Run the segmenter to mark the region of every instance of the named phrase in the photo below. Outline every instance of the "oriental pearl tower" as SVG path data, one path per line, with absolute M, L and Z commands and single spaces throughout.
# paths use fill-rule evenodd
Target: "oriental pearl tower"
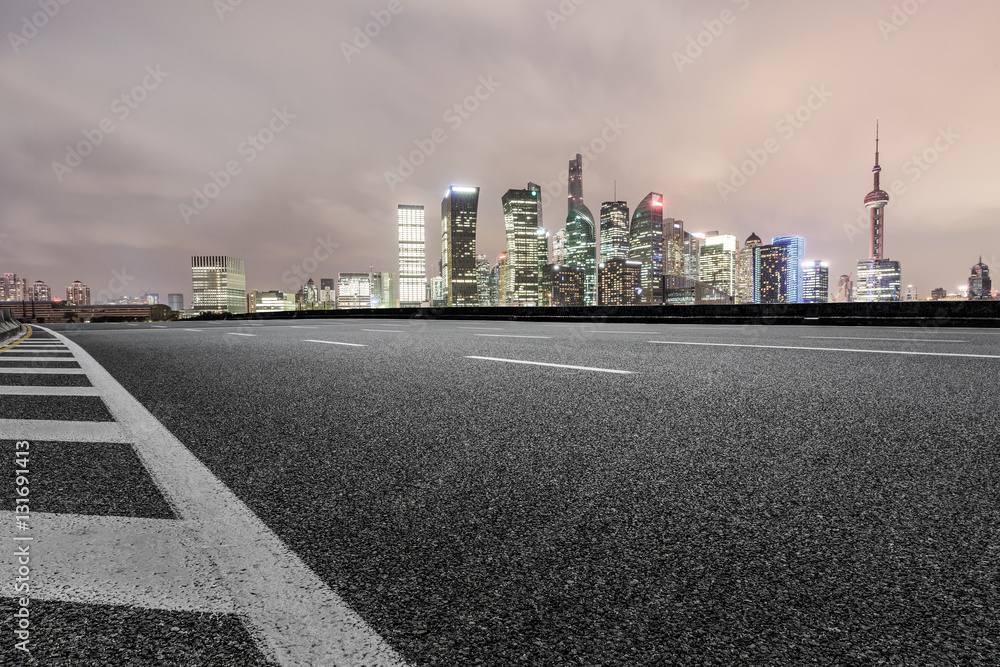
M 874 189 L 865 198 L 864 202 L 870 213 L 871 234 L 870 241 L 870 259 L 877 260 L 883 259 L 884 234 L 884 207 L 889 204 L 889 194 L 880 188 L 879 139 L 878 120 L 876 126 L 876 145 L 874 173 Z

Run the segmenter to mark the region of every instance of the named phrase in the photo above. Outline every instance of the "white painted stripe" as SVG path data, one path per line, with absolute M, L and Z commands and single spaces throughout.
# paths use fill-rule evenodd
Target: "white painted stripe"
M 458 327 L 459 329 L 466 330 L 494 331 L 507 330 L 506 328 L 498 327 Z
M 215 613 L 235 613 L 235 607 L 220 575 L 215 569 L 206 549 L 218 546 L 202 542 L 196 524 L 173 520 L 32 512 L 27 520 L 30 530 L 19 535 L 31 535 L 30 550 L 32 557 L 32 597 L 55 601 Z M 5 544 L 18 544 L 12 540 L 18 535 L 15 518 L 24 516 L 5 511 L 0 513 L 0 532 L 10 535 Z M 3 549 L 8 571 L 16 571 L 14 549 Z M 2 586 L 3 596 L 14 597 L 13 586 Z
M 952 353 L 942 353 L 888 350 L 833 348 L 782 346 L 712 343 L 668 341 L 647 341 L 652 344 L 700 346 L 770 349 L 812 351 L 848 352 L 853 353 L 887 354 L 919 356 L 956 357 L 991 359 L 1000 359 L 1000 355 L 987 355 Z
M 403 333 L 403 331 L 395 330 L 377 330 L 367 329 L 363 329 L 361 330 L 367 332 L 390 333 Z
M 241 336 L 248 337 L 256 337 L 256 334 L 255 334 L 229 332 L 228 331 L 227 335 Z
M 22 349 L 20 346 L 1 353 L 0 354 L 11 355 L 19 354 L 24 355 L 57 354 L 64 354 L 68 356 L 60 358 L 72 358 L 72 355 L 67 348 L 36 348 Z
M 968 343 L 968 341 L 960 340 L 946 340 L 924 339 L 898 338 L 853 337 L 828 336 L 803 336 L 802 339 L 831 340 L 850 340 L 863 341 L 867 340 L 876 341 L 901 342 L 924 343 Z
M 25 362 L 29 361 L 36 362 L 49 362 L 53 361 L 64 362 L 71 362 L 75 361 L 72 356 L 66 357 L 31 357 L 27 356 L 15 357 L 11 357 L 5 356 L 9 353 L 0 354 L 0 362 Z
M 164 329 L 167 328 L 166 326 L 162 325 L 152 325 L 152 328 L 160 329 Z
M 496 334 L 474 334 L 474 336 L 484 337 L 507 338 L 515 338 L 538 339 L 551 339 L 551 336 L 518 335 Z
M 613 331 L 594 330 L 586 332 L 588 333 L 616 334 L 632 334 L 651 335 L 655 335 L 661 333 L 657 331 Z
M 0 367 L 0 374 L 39 374 L 62 375 L 84 375 L 85 371 L 81 368 L 48 368 L 44 367 L 38 368 L 18 368 Z
M 509 363 L 568 369 L 590 371 L 617 374 L 634 374 L 632 371 L 618 370 L 557 364 L 507 359 L 476 356 L 467 356 L 466 358 L 471 359 Z
M 68 442 L 97 442 L 128 443 L 130 438 L 117 422 L 64 421 L 58 420 L 26 420 L 0 419 L 0 432 L 7 438 L 15 440 L 34 440 Z
M 81 347 L 63 336 L 117 421 L 133 435 L 135 450 L 179 517 L 192 520 L 198 531 L 197 537 L 221 572 L 241 618 L 251 626 L 251 634 L 260 643 L 263 654 L 282 665 L 405 666 L 401 657 L 271 531 L 264 523 Z
M 205 330 L 201 329 L 200 329 L 186 328 L 185 331 L 196 332 L 201 332 Z
M 317 328 L 316 326 L 312 326 L 294 325 L 290 325 L 289 329 L 290 328 L 303 329 L 310 329 Z
M 360 347 L 367 347 L 367 345 L 349 343 L 333 341 L 317 340 L 304 340 L 303 342 L 317 343 L 324 344 L 343 346 Z
M 11 386 L 0 386 L 0 395 L 24 395 L 47 396 L 100 396 L 99 392 L 96 388 L 92 387 L 53 386 L 17 385 Z

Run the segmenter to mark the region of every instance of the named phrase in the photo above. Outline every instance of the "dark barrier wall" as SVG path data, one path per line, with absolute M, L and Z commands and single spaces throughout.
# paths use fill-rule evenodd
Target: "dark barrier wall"
M 218 316 L 227 319 L 351 318 L 368 319 L 514 320 L 719 324 L 798 324 L 892 326 L 945 326 L 1000 327 L 1000 301 L 917 301 L 888 303 L 766 304 L 724 305 L 601 307 L 487 307 L 301 311 Z

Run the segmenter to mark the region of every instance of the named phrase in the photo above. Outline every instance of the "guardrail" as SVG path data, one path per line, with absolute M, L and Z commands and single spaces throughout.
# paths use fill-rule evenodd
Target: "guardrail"
M 13 312 L 9 309 L 0 309 L 0 344 L 6 343 L 22 334 L 24 329 L 20 322 L 14 317 Z

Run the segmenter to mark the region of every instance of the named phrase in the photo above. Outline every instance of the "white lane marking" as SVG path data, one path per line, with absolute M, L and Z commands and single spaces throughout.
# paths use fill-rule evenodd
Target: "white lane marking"
M 255 334 L 229 332 L 228 333 L 227 335 L 241 336 L 248 337 L 256 337 L 256 334 Z
M 131 434 L 134 449 L 178 516 L 199 528 L 198 538 L 223 575 L 239 615 L 248 623 L 264 654 L 282 665 L 334 664 L 356 667 L 368 666 L 403 667 L 406 663 L 383 639 L 285 545 L 280 538 L 78 344 L 55 333 L 67 343 L 116 420 Z
M 136 323 L 128 323 L 127 326 L 138 326 L 138 324 Z
M 0 395 L 23 395 L 46 396 L 98 396 L 100 395 L 97 389 L 92 387 L 53 386 L 18 385 L 11 386 L 0 386 Z
M 537 366 L 579 370 L 609 373 L 616 374 L 635 374 L 631 371 L 597 368 L 558 364 L 517 360 L 476 356 L 468 356 L 465 358 L 472 359 L 499 362 L 517 364 L 532 365 Z
M 168 327 L 161 325 L 152 325 L 152 328 L 159 329 L 163 329 L 168 328 Z
M 485 337 L 508 338 L 515 338 L 538 339 L 551 339 L 551 336 L 518 335 L 496 334 L 474 334 L 474 336 Z
M 7 438 L 14 440 L 32 440 L 70 442 L 100 442 L 123 443 L 131 442 L 129 437 L 117 422 L 100 422 L 45 420 L 26 420 L 0 419 L 0 432 Z
M 201 329 L 200 329 L 186 328 L 185 331 L 194 332 L 201 332 L 205 330 Z
M 34 597 L 55 601 L 216 613 L 232 613 L 236 610 L 220 575 L 215 569 L 206 550 L 206 545 L 200 541 L 196 525 L 185 521 L 107 516 L 39 513 L 33 512 L 30 523 L 32 530 L 31 554 L 38 556 L 37 567 L 32 569 L 32 589 Z M 0 512 L 3 531 L 15 537 L 15 512 Z M 7 562 L 14 568 L 16 560 L 13 549 L 5 549 Z M 3 586 L 3 595 L 14 596 L 13 587 Z
M 310 329 L 317 328 L 316 326 L 312 326 L 294 325 L 290 325 L 289 329 L 290 328 L 303 329 Z
M 991 359 L 1000 359 L 999 355 L 988 355 L 953 353 L 942 353 L 907 351 L 863 349 L 783 346 L 713 343 L 668 341 L 647 341 L 652 344 L 727 347 L 769 349 L 815 351 L 822 351 L 879 354 L 889 354 L 919 356 L 957 357 Z
M 19 347 L 4 351 L 0 354 L 25 354 L 29 355 L 50 354 L 65 354 L 72 358 L 72 356 L 68 349 L 62 348 L 54 348 L 50 347 L 42 348 L 28 348 L 22 349 L 22 346 L 17 346 Z
M 303 342 L 317 343 L 324 344 L 344 346 L 361 347 L 365 347 L 368 345 L 341 342 L 320 340 L 304 340 Z
M 459 329 L 466 330 L 474 330 L 491 331 L 495 331 L 506 330 L 505 328 L 497 327 L 458 327 Z
M 662 332 L 654 331 L 613 331 L 594 330 L 586 332 L 588 333 L 620 334 L 631 334 L 652 335 L 656 335 Z
M 0 354 L 0 362 L 52 362 L 56 361 L 61 362 L 74 362 L 75 360 L 72 356 L 64 357 L 27 357 L 29 356 L 12 357 L 6 356 L 8 353 Z
M 403 331 L 395 330 L 377 330 L 367 329 L 363 329 L 361 330 L 367 332 L 390 333 L 404 333 Z
M 81 368 L 16 368 L 0 367 L 0 374 L 40 374 L 63 375 L 84 375 L 85 371 Z
M 968 343 L 968 341 L 960 340 L 947 340 L 923 339 L 901 338 L 886 338 L 864 337 L 819 336 L 803 336 L 802 339 L 831 340 L 853 340 L 862 341 L 866 340 L 877 341 L 900 342 L 925 343 Z

